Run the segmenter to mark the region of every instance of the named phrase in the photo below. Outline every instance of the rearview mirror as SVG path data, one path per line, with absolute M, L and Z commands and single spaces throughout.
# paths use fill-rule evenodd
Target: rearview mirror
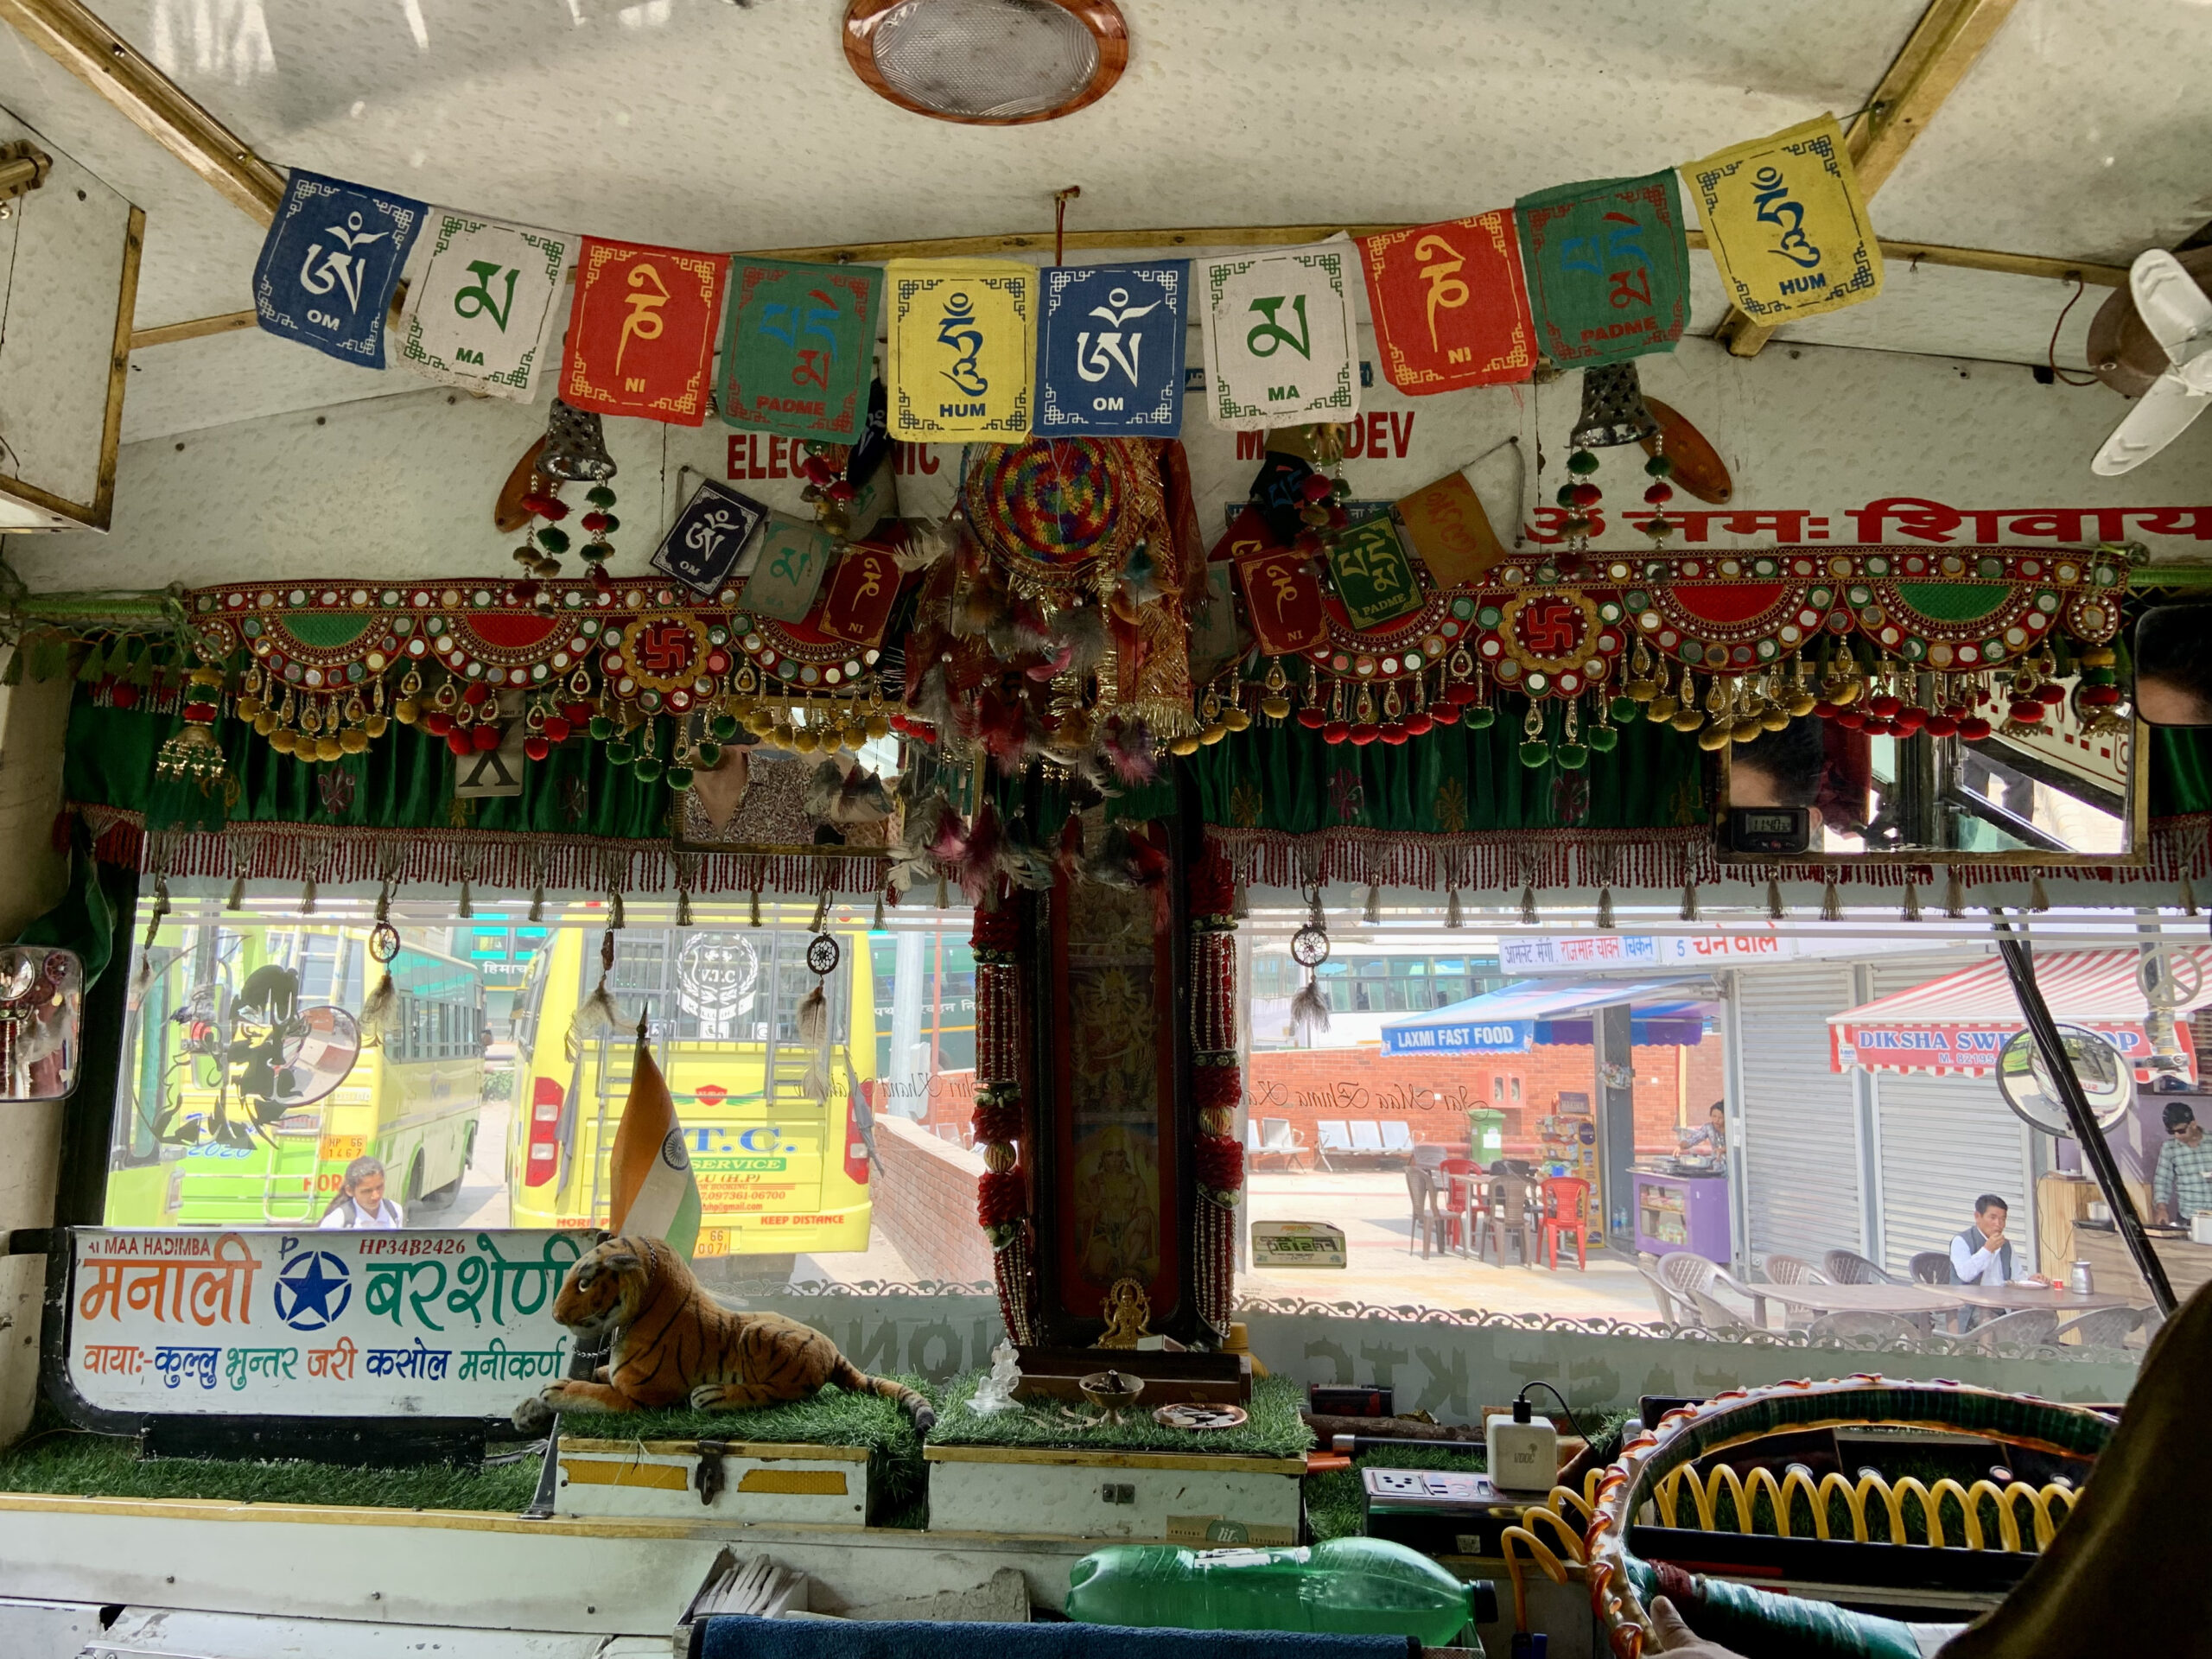
M 2134 703 L 2139 716 L 2150 726 L 2183 728 L 2212 726 L 2212 604 L 2195 603 L 2157 607 L 2145 612 L 2138 622 L 2134 637 Z

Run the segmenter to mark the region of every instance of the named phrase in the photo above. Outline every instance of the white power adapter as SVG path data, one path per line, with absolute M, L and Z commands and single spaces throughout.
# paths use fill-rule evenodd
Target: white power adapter
M 1501 1414 L 1490 1416 L 1484 1427 L 1488 1470 L 1492 1484 L 1502 1491 L 1548 1492 L 1557 1480 L 1557 1432 L 1550 1421 L 1534 1419 L 1531 1403 L 1524 1397 L 1515 1400 L 1510 1420 Z

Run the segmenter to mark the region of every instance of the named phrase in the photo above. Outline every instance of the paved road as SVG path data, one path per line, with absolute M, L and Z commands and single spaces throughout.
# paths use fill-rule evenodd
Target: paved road
M 409 1216 L 410 1224 L 440 1228 L 505 1227 L 510 1217 L 508 1194 L 505 1184 L 505 1144 L 511 1119 L 510 1103 L 505 1099 L 483 1102 L 470 1166 L 456 1197 L 442 1206 L 433 1202 L 421 1205 L 419 1216 Z

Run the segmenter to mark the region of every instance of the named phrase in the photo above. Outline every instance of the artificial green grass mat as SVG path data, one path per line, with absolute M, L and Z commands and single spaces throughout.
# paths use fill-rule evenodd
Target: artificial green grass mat
M 624 1413 L 563 1411 L 561 1419 L 563 1439 L 632 1441 L 712 1440 L 865 1446 L 870 1454 L 871 1511 L 885 1514 L 906 1505 L 922 1491 L 925 1479 L 920 1436 L 906 1410 L 895 1402 L 873 1393 L 848 1391 L 831 1385 L 810 1398 L 741 1411 L 700 1411 L 688 1407 Z M 931 1398 L 931 1387 L 921 1377 L 903 1375 L 895 1378 Z
M 43 1409 L 30 1434 L 0 1457 L 0 1491 L 111 1498 L 160 1498 L 518 1513 L 533 1497 L 541 1463 L 536 1455 L 470 1468 L 438 1464 L 394 1469 L 304 1462 L 163 1459 L 142 1461 L 132 1438 L 103 1435 L 68 1427 Z
M 1287 1458 L 1301 1456 L 1314 1445 L 1314 1434 L 1300 1416 L 1306 1397 L 1301 1384 L 1274 1376 L 1255 1381 L 1246 1423 L 1230 1429 L 1196 1432 L 1164 1427 L 1154 1421 L 1150 1408 L 1141 1404 L 1125 1412 L 1119 1426 L 1106 1424 L 1097 1411 L 1085 1404 L 1047 1400 L 1022 1404 L 1013 1411 L 978 1416 L 969 1406 L 976 1389 L 987 1373 L 979 1370 L 960 1376 L 943 1387 L 938 1424 L 928 1437 L 932 1444 L 1067 1447 L 1108 1450 L 1196 1452 Z
M 1481 1472 L 1486 1471 L 1486 1455 L 1479 1442 L 1407 1442 L 1400 1446 L 1371 1449 L 1355 1457 L 1353 1467 L 1308 1476 L 1304 1482 L 1304 1496 L 1308 1524 L 1314 1541 L 1363 1535 L 1364 1505 L 1361 1471 L 1365 1466 L 1435 1469 Z

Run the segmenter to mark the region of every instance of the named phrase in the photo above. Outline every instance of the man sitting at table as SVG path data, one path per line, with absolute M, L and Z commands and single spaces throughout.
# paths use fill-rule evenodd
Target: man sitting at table
M 2192 1108 L 2183 1100 L 2170 1100 L 2161 1114 L 2168 1139 L 2160 1147 L 2155 1166 L 2152 1189 L 2154 1224 L 2185 1225 L 2198 1210 L 2212 1209 L 2212 1145 L 2206 1145 L 2204 1127 L 2196 1122 Z
M 2000 1196 L 1985 1193 L 1976 1199 L 1974 1225 L 1956 1235 L 1948 1249 L 1955 1283 L 1993 1287 L 2012 1282 L 2016 1279 L 2013 1247 L 2005 1233 L 2009 1207 Z

